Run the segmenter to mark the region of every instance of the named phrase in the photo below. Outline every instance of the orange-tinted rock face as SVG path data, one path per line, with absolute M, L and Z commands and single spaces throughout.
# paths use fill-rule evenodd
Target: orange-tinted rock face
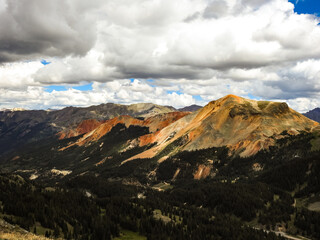
M 103 122 L 95 120 L 96 119 L 88 119 L 90 120 L 85 120 L 80 123 L 75 129 L 69 129 L 58 133 L 59 137 L 59 139 L 63 139 L 77 136 L 87 133 L 93 130 L 103 123 Z
M 89 142 L 93 142 L 98 140 L 112 130 L 113 127 L 120 123 L 128 127 L 132 125 L 144 127 L 148 127 L 151 133 L 143 136 L 139 138 L 140 142 L 139 146 L 149 145 L 147 144 L 153 143 L 157 134 L 158 133 L 154 131 L 158 131 L 174 122 L 183 117 L 189 114 L 189 112 L 171 112 L 169 113 L 161 114 L 150 117 L 144 120 L 142 120 L 126 115 L 120 116 L 106 121 L 102 123 L 94 120 L 90 120 L 84 121 L 78 126 L 76 130 L 70 130 L 66 133 L 64 132 L 60 133 L 60 139 L 69 137 L 76 136 L 86 133 L 85 135 L 76 142 L 60 150 L 63 150 L 71 146 L 76 145 L 82 146 Z
M 157 133 L 153 133 L 141 136 L 140 138 L 139 136 L 139 146 L 146 146 L 146 145 L 154 143 L 157 139 L 157 134 L 160 132 L 155 132 Z
M 80 135 L 91 131 L 96 128 L 103 123 L 94 119 L 89 119 L 91 120 L 85 120 L 81 122 L 77 128 L 77 132 L 81 133 L 80 134 Z
M 144 125 L 149 127 L 151 133 L 143 136 L 139 137 L 139 146 L 145 146 L 149 144 L 155 143 L 157 140 L 157 136 L 160 132 L 160 130 L 168 126 L 174 122 L 185 116 L 190 114 L 190 112 L 170 112 L 172 113 L 162 114 L 152 117 L 149 118 L 144 121 Z
M 86 134 L 80 139 L 74 144 L 76 144 L 80 146 L 85 144 L 89 142 L 93 142 L 98 140 L 105 135 L 111 131 L 113 127 L 120 123 L 120 124 L 124 124 L 127 128 L 131 125 L 137 125 L 142 126 L 143 122 L 143 121 L 132 117 L 127 115 L 123 115 L 125 116 L 116 117 L 107 121 L 100 125 L 92 131 Z
M 150 132 L 155 132 L 162 129 L 166 127 L 172 123 L 189 114 L 191 113 L 189 112 L 171 112 L 169 113 L 156 115 L 148 118 L 144 120 L 143 125 L 149 127 Z

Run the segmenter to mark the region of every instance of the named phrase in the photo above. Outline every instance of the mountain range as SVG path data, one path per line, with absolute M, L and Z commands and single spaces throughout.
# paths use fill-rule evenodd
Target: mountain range
M 244 237 L 238 239 L 278 239 L 272 232 L 279 231 L 283 234 L 301 235 L 318 240 L 320 231 L 315 227 L 320 216 L 318 205 L 320 197 L 320 162 L 320 124 L 293 110 L 285 103 L 249 100 L 231 94 L 208 103 L 205 107 L 193 106 L 181 109 L 151 104 L 135 104 L 131 105 L 107 104 L 85 108 L 67 108 L 55 111 L 0 111 L 0 170 L 0 190 L 5 193 L 0 200 L 6 221 L 31 229 L 35 227 L 43 230 L 43 235 L 70 238 L 97 237 L 102 231 L 104 238 L 125 236 L 127 231 L 154 239 L 183 236 L 183 239 L 210 239 L 214 236 L 221 239 L 235 239 L 226 237 L 225 232 Z M 71 207 L 78 201 L 93 209 L 90 215 L 96 224 L 87 226 L 84 209 L 78 206 L 76 210 Z M 18 212 L 11 204 L 10 198 L 20 198 L 19 203 L 25 211 Z M 44 205 L 50 220 L 35 208 L 35 203 Z M 220 224 L 232 221 L 235 228 L 226 230 Z M 197 226 L 203 233 L 196 231 L 193 218 L 202 223 Z M 70 209 L 64 205 L 65 198 L 69 199 Z M 148 226 L 152 222 L 157 227 L 153 230 Z M 32 222 L 26 215 L 31 210 Z M 110 209 L 117 209 L 118 214 Z M 265 230 L 272 231 L 267 235 Z M 105 218 L 102 223 L 101 216 Z
M 106 164 L 107 159 L 118 157 L 120 166 L 136 159 L 147 159 L 156 158 L 159 163 L 180 152 L 223 147 L 227 148 L 230 155 L 248 157 L 275 145 L 277 140 L 282 138 L 284 133 L 294 136 L 302 132 L 316 132 L 320 129 L 318 123 L 289 108 L 286 103 L 249 100 L 233 95 L 229 95 L 210 103 L 194 112 L 173 112 L 173 108 L 165 107 L 149 104 L 138 104 L 129 106 L 109 104 L 90 108 L 78 109 L 64 109 L 60 111 L 52 112 L 38 111 L 34 113 L 30 112 L 16 112 L 12 114 L 3 114 L 3 126 L 10 125 L 1 128 L 2 148 L 9 149 L 9 143 L 14 149 L 16 143 L 11 142 L 18 138 L 21 148 L 19 156 L 16 152 L 6 155 L 6 159 L 10 158 L 15 159 L 14 164 L 8 163 L 11 168 L 17 164 L 24 167 L 16 170 L 31 170 L 25 168 L 30 167 L 34 170 L 29 173 L 38 175 L 38 169 L 41 165 L 41 171 L 52 171 L 51 165 L 60 168 L 64 171 L 75 171 L 83 164 L 79 163 L 66 161 L 60 166 L 57 160 L 79 151 L 77 158 L 88 158 L 97 161 L 91 166 Z M 56 145 L 45 152 L 55 157 L 48 162 L 44 163 L 42 154 L 33 156 L 33 152 L 26 154 L 25 146 L 37 147 L 44 139 Z M 119 135 L 119 141 L 110 142 L 106 147 L 106 140 L 112 134 Z M 37 118 L 31 117 L 26 121 L 23 113 L 28 116 L 34 114 Z M 39 159 L 38 167 L 31 166 Z M 86 171 L 91 168 L 90 164 L 87 165 Z M 149 175 L 154 170 L 149 168 Z M 89 155 L 96 155 L 94 159 Z M 89 148 L 94 148 L 88 153 Z M 207 169 L 207 175 L 211 172 Z
M 164 113 L 171 112 L 175 110 L 173 107 L 167 107 L 148 103 L 125 105 L 109 103 L 85 108 L 68 107 L 61 110 L 52 110 L 48 111 L 42 110 L 36 110 L 18 111 L 12 110 L 0 111 L 0 156 L 5 153 L 16 149 L 25 144 L 47 138 L 67 128 L 76 126 L 83 120 L 93 119 L 96 121 L 101 121 L 122 115 L 130 115 L 136 117 L 145 117 L 160 113 Z

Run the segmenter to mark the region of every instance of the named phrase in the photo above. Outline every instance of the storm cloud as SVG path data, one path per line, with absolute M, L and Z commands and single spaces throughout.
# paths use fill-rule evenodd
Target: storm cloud
M 63 57 L 69 55 L 84 55 L 93 47 L 96 37 L 96 30 L 94 20 L 87 16 L 87 11 L 90 11 L 90 5 L 86 5 L 84 1 L 78 1 L 76 6 L 73 1 L 58 0 L 52 1 L 46 0 L 42 1 L 32 0 L 15 0 L 5 1 L 1 0 L 0 9 L 0 59 L 2 62 L 23 60 L 33 58 L 39 56 L 56 56 Z

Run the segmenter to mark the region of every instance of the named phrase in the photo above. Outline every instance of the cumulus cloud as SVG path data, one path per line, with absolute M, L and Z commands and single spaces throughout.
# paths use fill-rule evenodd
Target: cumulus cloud
M 170 1 L 152 1 L 140 0 L 127 3 L 110 1 L 103 6 L 100 14 L 105 13 L 105 17 L 100 17 L 96 25 L 98 29 L 97 42 L 95 50 L 105 55 L 99 61 L 110 70 L 103 73 L 101 81 L 106 81 L 118 78 L 132 78 L 210 79 L 215 73 L 211 70 L 252 69 L 280 64 L 320 56 L 320 48 L 317 43 L 320 38 L 320 29 L 315 18 L 308 15 L 298 15 L 293 12 L 293 5 L 285 0 L 260 1 L 199 1 L 185 0 L 178 3 Z M 207 18 L 203 17 L 209 7 L 216 9 L 223 3 L 227 6 L 227 12 L 218 18 Z M 69 82 L 70 77 L 68 72 L 59 71 L 61 81 Z M 186 22 L 185 19 L 199 12 L 203 12 L 195 20 Z M 65 61 L 72 67 L 79 59 L 70 58 Z M 74 72 L 73 81 L 83 81 Z M 88 78 L 95 78 L 90 71 L 87 71 Z M 47 68 L 42 74 L 50 74 L 51 69 Z
M 59 0 L 52 1 L 48 0 L 41 1 L 33 0 L 1 0 L 0 9 L 0 62 L 6 62 L 19 60 L 41 55 L 52 56 L 83 55 L 92 48 L 96 38 L 96 34 L 94 21 L 96 20 L 87 15 L 87 11 L 94 8 L 92 3 L 85 3 L 88 2 L 79 0 L 75 5 L 73 1 Z
M 1 65 L 0 66 L 0 88 L 24 89 L 31 85 L 37 85 L 37 84 L 32 76 L 35 73 L 43 66 L 40 62 L 41 61 L 32 61 L 30 62 L 22 62 L 8 63 Z
M 99 104 L 109 102 L 128 104 L 145 102 L 149 102 L 161 105 L 169 105 L 177 107 L 182 107 L 186 105 L 190 105 L 196 103 L 196 100 L 189 94 L 182 94 L 169 91 L 164 87 L 152 87 L 148 84 L 142 81 L 136 79 L 132 81 L 128 80 L 121 80 L 104 83 L 94 82 L 90 91 L 82 91 L 74 89 L 71 87 L 64 91 L 55 91 L 47 92 L 44 87 L 30 86 L 23 91 L 10 89 L 0 89 L 1 102 L 0 103 L 0 109 L 5 108 L 13 108 L 17 106 L 27 109 L 58 109 L 69 106 L 76 106 L 81 107 Z
M 294 5 L 285 0 L 182 0 L 178 1 L 164 0 L 119 0 L 101 1 L 44 0 L 40 2 L 35 0 L 0 0 L 0 74 L 1 102 L 11 106 L 19 93 L 22 100 L 15 103 L 38 107 L 55 107 L 69 105 L 88 105 L 109 101 L 126 103 L 139 101 L 160 103 L 180 106 L 195 102 L 201 104 L 229 93 L 244 96 L 255 96 L 266 99 L 286 100 L 299 109 L 307 109 L 317 104 L 319 99 L 320 35 L 319 19 L 312 15 L 294 13 Z M 81 92 L 71 89 L 61 92 L 46 93 L 42 86 L 63 84 L 70 87 L 89 82 L 94 82 L 92 91 Z M 39 63 L 39 59 L 47 59 L 52 63 L 44 66 Z M 44 104 L 38 103 L 34 96 L 42 100 Z M 136 79 L 132 83 L 129 79 Z

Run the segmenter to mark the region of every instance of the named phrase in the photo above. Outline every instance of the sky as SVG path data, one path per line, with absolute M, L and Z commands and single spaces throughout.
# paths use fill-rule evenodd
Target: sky
M 320 1 L 316 0 L 167 0 L 76 0 L 0 0 L 0 109 L 9 108 L 42 109 L 58 109 L 68 106 L 87 106 L 110 102 L 125 104 L 145 102 L 181 107 L 193 104 L 203 105 L 228 94 L 233 94 L 251 99 L 287 102 L 292 108 L 300 112 L 305 112 L 320 106 Z

